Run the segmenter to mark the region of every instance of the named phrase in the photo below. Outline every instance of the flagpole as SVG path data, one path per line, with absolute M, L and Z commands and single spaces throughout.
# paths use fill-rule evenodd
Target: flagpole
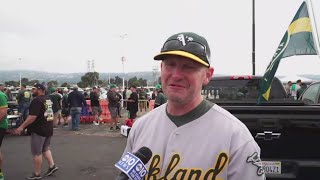
M 252 0 L 252 14 L 253 12 L 252 17 L 252 75 L 255 75 L 255 0 Z
M 314 38 L 316 45 L 319 58 L 320 58 L 320 44 L 319 44 L 320 42 L 318 34 L 317 23 L 315 19 L 313 8 L 312 1 L 310 0 L 306 0 L 307 6 L 307 7 L 309 6 L 310 7 L 309 10 L 310 14 L 313 14 L 309 16 L 310 20 L 312 16 L 311 27 L 312 25 L 312 30 L 316 30 L 314 31 L 312 32 L 316 32 L 311 34 L 315 37 Z

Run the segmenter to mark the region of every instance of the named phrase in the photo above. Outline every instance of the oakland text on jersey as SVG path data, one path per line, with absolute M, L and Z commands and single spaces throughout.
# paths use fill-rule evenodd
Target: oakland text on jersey
M 158 155 L 154 155 L 151 160 L 149 168 L 149 172 L 148 175 L 143 179 L 148 180 L 174 180 L 181 179 L 196 180 L 200 179 L 211 180 L 223 180 L 218 177 L 218 175 L 222 172 L 223 172 L 228 163 L 229 159 L 228 155 L 226 153 L 222 152 L 217 156 L 215 165 L 211 168 L 206 171 L 200 168 L 187 168 L 179 167 L 179 164 L 181 160 L 181 158 L 179 154 L 174 154 L 171 158 L 167 168 L 165 169 L 161 169 L 160 167 L 161 157 Z M 159 177 L 159 176 L 161 172 L 165 172 L 163 177 Z

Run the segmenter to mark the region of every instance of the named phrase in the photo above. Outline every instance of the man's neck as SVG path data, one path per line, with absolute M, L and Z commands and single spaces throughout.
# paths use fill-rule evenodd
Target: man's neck
M 169 100 L 168 101 L 167 111 L 170 115 L 179 116 L 183 115 L 189 112 L 198 106 L 203 100 L 203 99 L 201 96 L 200 98 L 196 98 L 191 102 L 187 103 L 189 104 L 184 104 L 173 102 Z

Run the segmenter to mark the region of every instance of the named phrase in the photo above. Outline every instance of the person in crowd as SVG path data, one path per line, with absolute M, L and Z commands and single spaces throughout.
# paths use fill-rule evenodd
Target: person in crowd
M 129 119 L 133 120 L 133 123 L 136 117 L 137 117 L 138 107 L 138 102 L 139 104 L 138 100 L 139 100 L 138 98 L 137 89 L 135 85 L 131 85 L 130 90 L 132 93 L 131 92 L 130 96 L 127 101 L 127 109 L 129 112 Z
M 299 89 L 302 82 L 300 79 L 296 81 L 296 84 L 292 84 L 291 89 L 291 95 L 296 101 L 297 99 L 297 90 Z
M 26 85 L 24 84 L 22 84 L 18 94 L 17 96 L 18 108 L 18 112 L 21 114 L 22 120 L 25 120 L 27 117 L 29 113 L 29 109 L 31 98 L 31 93 L 27 90 L 26 89 Z
M 151 96 L 151 100 L 155 100 L 157 95 L 156 89 L 154 89 Z
M 4 93 L 5 93 L 5 84 L 1 83 L 0 84 L 0 91 Z
M 155 102 L 154 108 L 156 108 L 167 102 L 167 99 L 163 92 L 161 88 L 161 85 L 156 87 L 157 92 L 157 96 Z
M 2 89 L 4 88 L 4 84 L 0 83 L 0 148 L 1 150 L 2 144 L 2 142 L 6 133 L 6 131 L 8 128 L 7 110 L 8 110 L 7 96 L 3 93 Z M 3 162 L 3 155 L 1 151 L 0 149 L 0 179 L 0 180 L 4 180 L 4 173 L 2 172 Z
M 34 166 L 34 173 L 26 179 L 35 180 L 42 178 L 41 172 L 42 160 L 43 155 L 47 161 L 49 166 L 48 171 L 43 176 L 50 176 L 58 170 L 58 166 L 55 165 L 50 148 L 51 139 L 53 135 L 53 118 L 52 103 L 49 97 L 45 95 L 45 86 L 41 84 L 37 83 L 32 90 L 32 92 L 35 97 L 32 101 L 30 105 L 30 110 L 29 115 L 26 120 L 22 123 L 20 127 L 15 130 L 14 134 L 20 135 L 25 128 L 29 126 L 28 130 L 32 131 L 31 132 L 31 151 L 33 156 Z
M 147 179 L 217 179 L 240 180 L 265 180 L 265 176 L 260 157 L 260 149 L 246 126 L 237 118 L 223 108 L 204 99 L 201 94 L 202 87 L 208 84 L 213 74 L 214 70 L 210 63 L 210 49 L 206 39 L 200 35 L 190 32 L 182 32 L 171 36 L 166 40 L 159 54 L 154 57 L 155 60 L 161 60 L 161 82 L 164 93 L 168 99 L 167 103 L 153 110 L 136 120 L 130 132 L 124 154 L 128 152 L 136 152 L 143 146 L 148 147 L 152 152 L 153 156 L 146 165 L 148 170 Z
M 121 114 L 121 107 L 122 109 L 121 105 L 123 98 L 122 100 L 122 96 L 120 92 L 119 91 L 119 90 L 115 92 L 116 94 L 117 100 L 118 98 L 117 107 L 117 111 L 118 117 L 122 118 L 120 117 L 122 117 Z M 118 122 L 119 124 L 119 119 Z
M 62 109 L 61 113 L 63 120 L 64 124 L 63 125 L 64 127 L 68 127 L 68 118 L 70 114 L 70 112 L 68 104 L 68 95 L 69 91 L 66 87 L 65 89 L 63 89 L 62 105 Z
M 5 93 L 8 99 L 8 101 L 13 101 L 13 95 L 10 89 L 11 88 L 6 88 Z
M 75 131 L 79 131 L 81 129 L 79 128 L 80 122 L 80 118 L 82 110 L 82 108 L 88 108 L 87 105 L 84 95 L 80 92 L 78 90 L 78 86 L 76 85 L 73 86 L 73 91 L 69 93 L 67 100 L 70 109 L 70 113 L 72 121 L 71 126 L 71 130 Z
M 90 92 L 90 97 L 92 112 L 95 117 L 94 122 L 93 120 L 93 124 L 98 126 L 100 123 L 100 117 L 102 113 L 102 109 L 100 105 L 99 99 L 99 95 L 100 89 L 96 86 L 95 86 L 91 89 L 93 89 L 91 93 Z
M 116 94 L 116 88 L 117 88 L 115 84 L 112 84 L 111 83 L 110 88 L 107 93 L 108 104 L 108 108 L 111 115 L 111 118 L 110 131 L 116 130 L 120 130 L 120 128 L 117 124 L 118 120 L 117 105 L 119 100 Z M 115 126 L 115 128 L 112 127 Z
M 287 85 L 285 87 L 286 93 L 287 91 L 287 96 L 288 98 L 291 97 L 291 91 L 292 81 L 288 81 Z
M 140 100 L 139 103 L 140 112 L 142 112 L 143 108 L 146 112 L 147 105 L 146 107 L 147 94 L 144 87 L 141 87 L 138 94 L 139 100 Z
M 301 95 L 307 87 L 306 83 L 302 83 L 301 82 L 300 87 L 297 91 L 297 99 L 299 99 Z
M 123 100 L 125 100 L 127 99 L 126 92 L 127 94 L 127 88 L 126 86 L 123 92 L 122 91 L 122 96 Z M 124 101 L 123 103 L 123 107 L 126 108 L 127 107 L 127 103 Z
M 62 98 L 60 94 L 58 93 L 56 88 L 52 87 L 49 88 L 49 93 L 50 91 L 49 97 L 52 103 L 53 117 L 53 128 L 57 128 L 58 127 L 56 126 L 61 124 L 59 116 L 60 113 L 61 115 L 62 99 Z

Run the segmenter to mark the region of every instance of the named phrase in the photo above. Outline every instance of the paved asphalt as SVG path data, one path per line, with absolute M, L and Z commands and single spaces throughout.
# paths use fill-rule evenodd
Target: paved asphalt
M 127 138 L 121 135 L 119 131 L 109 131 L 109 127 L 108 124 L 100 124 L 98 127 L 89 122 L 88 124 L 80 124 L 80 131 L 72 131 L 67 127 L 59 127 L 54 130 L 54 135 L 51 142 L 51 149 L 55 163 L 60 169 L 50 177 L 45 177 L 42 179 L 55 180 L 110 180 L 115 179 L 119 172 L 113 165 L 120 159 L 126 144 Z M 8 135 L 4 138 L 1 149 L 4 156 L 3 171 L 5 176 L 5 180 L 24 180 L 26 177 L 31 175 L 34 169 L 30 147 L 30 136 L 20 136 Z M 42 174 L 46 173 L 48 166 L 46 160 L 43 157 Z M 123 111 L 122 116 L 119 120 L 122 125 L 126 117 L 127 112 Z M 137 115 L 139 117 L 146 113 L 145 111 L 139 111 Z
M 98 135 L 75 134 L 74 132 L 57 134 L 58 130 L 56 131 L 51 143 L 52 144 L 51 149 L 53 153 L 53 157 L 59 169 L 55 174 L 49 177 L 45 177 L 44 179 L 69 180 L 75 179 L 80 180 L 103 180 L 114 179 L 119 172 L 114 166 L 114 165 L 121 156 L 126 143 L 126 138 L 119 136 L 114 137 Z M 5 175 L 5 180 L 19 180 L 26 179 L 33 171 L 33 165 L 32 156 L 30 152 L 30 136 L 14 136 L 8 135 L 4 140 L 1 150 L 4 155 L 3 171 Z M 48 166 L 44 158 L 43 160 L 42 171 L 44 174 L 47 170 Z M 111 133 L 119 134 L 119 132 L 113 132 Z M 93 125 L 84 125 L 88 127 Z M 60 130 L 64 132 L 68 130 Z

